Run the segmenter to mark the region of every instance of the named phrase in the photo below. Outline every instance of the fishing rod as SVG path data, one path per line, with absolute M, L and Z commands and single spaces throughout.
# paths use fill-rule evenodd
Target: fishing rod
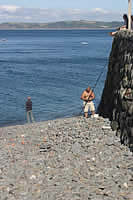
M 96 89 L 97 84 L 99 81 L 103 73 L 105 68 L 106 68 L 107 64 L 105 64 L 103 68 L 96 81 L 94 87 L 93 85 L 92 91 L 94 92 L 95 87 Z
M 103 73 L 105 68 L 106 68 L 107 64 L 105 64 L 97 79 L 96 80 L 96 81 L 92 89 L 91 90 L 90 97 L 91 95 L 94 91 Z M 82 106 L 81 112 L 79 114 L 80 116 L 82 112 L 84 107 Z M 88 99 L 89 99 L 89 98 L 88 97 Z

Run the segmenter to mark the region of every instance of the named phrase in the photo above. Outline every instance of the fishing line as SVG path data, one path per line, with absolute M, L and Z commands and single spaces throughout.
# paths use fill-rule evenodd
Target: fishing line
M 96 87 L 101 77 L 104 72 L 105 67 L 106 69 L 107 64 L 105 64 L 97 79 L 94 86 L 93 86 L 92 90 L 94 93 L 94 90 Z
M 92 92 L 90 93 L 95 92 L 94 91 L 101 77 L 104 72 L 105 67 L 106 69 L 107 64 L 107 62 L 102 69 L 97 79 L 96 80 L 96 81 L 93 87 L 92 88 Z M 80 113 L 78 114 L 81 115 L 84 107 L 82 105 L 82 109 Z M 91 95 L 92 94 L 90 94 L 90 95 Z

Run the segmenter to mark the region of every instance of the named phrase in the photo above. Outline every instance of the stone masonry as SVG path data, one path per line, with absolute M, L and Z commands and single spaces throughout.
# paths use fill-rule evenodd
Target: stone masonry
M 121 143 L 129 146 L 132 151 L 133 141 L 133 32 L 127 30 L 125 31 L 119 31 L 115 36 L 113 41 L 112 48 L 109 59 L 108 71 L 102 96 L 98 109 L 99 114 L 104 117 L 108 117 L 111 121 L 113 131 L 114 130 L 116 130 L 117 135 L 121 136 L 120 137 Z

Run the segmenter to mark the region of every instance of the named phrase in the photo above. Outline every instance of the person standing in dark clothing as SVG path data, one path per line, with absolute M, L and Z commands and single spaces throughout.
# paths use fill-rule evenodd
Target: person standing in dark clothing
M 33 122 L 34 122 L 34 118 L 32 112 L 32 104 L 31 97 L 28 97 L 26 102 L 26 106 L 27 118 L 28 123 Z
M 113 32 L 108 33 L 110 34 L 108 35 L 113 36 L 120 30 L 127 30 L 128 28 L 128 18 L 127 14 L 125 14 L 123 15 L 124 25 L 118 28 L 117 31 Z

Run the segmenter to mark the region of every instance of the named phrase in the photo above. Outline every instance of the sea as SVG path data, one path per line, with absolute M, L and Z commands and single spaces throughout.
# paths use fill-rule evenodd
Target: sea
M 112 46 L 112 39 L 109 35 L 110 30 L 0 30 L 0 126 L 14 125 L 19 124 L 26 124 L 26 118 L 25 103 L 28 96 L 31 96 L 33 107 L 33 114 L 36 122 L 50 120 L 67 117 L 82 115 L 82 102 L 80 99 L 81 93 L 89 86 L 93 89 L 96 97 L 94 101 L 96 109 L 98 107 L 104 86 L 107 72 L 109 56 Z

